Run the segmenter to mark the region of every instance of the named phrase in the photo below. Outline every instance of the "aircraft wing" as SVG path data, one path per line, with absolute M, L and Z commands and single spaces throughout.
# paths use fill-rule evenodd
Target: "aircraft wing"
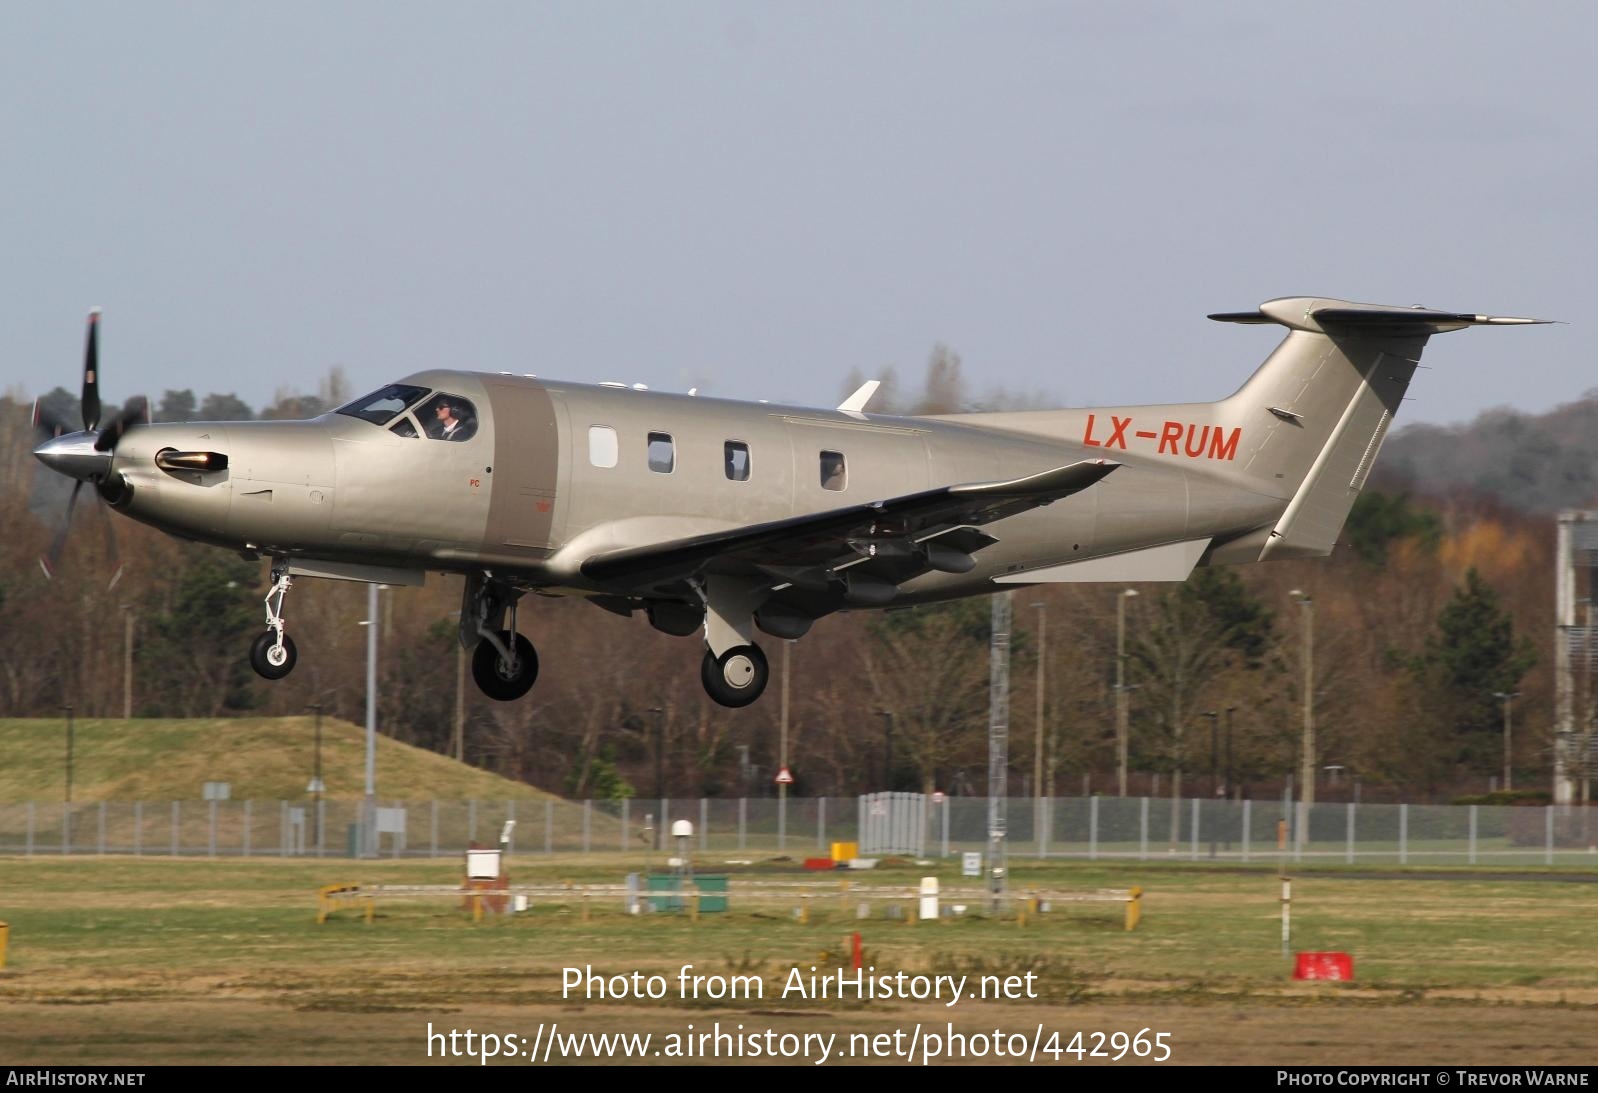
M 884 500 L 706 534 L 660 544 L 609 551 L 589 558 L 580 565 L 585 577 L 643 590 L 709 573 L 764 576 L 777 584 L 823 587 L 835 572 L 868 562 L 882 562 L 892 571 L 882 575 L 895 583 L 930 569 L 962 564 L 958 556 L 997 541 L 974 528 L 1052 502 L 1090 487 L 1120 465 L 1108 459 L 1083 461 L 1014 480 L 945 486 Z M 934 545 L 941 541 L 946 553 L 936 555 Z

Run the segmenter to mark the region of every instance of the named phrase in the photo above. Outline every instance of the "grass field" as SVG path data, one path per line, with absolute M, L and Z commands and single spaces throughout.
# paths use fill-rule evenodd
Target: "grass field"
M 1049 1042 L 1067 1050 L 1075 1032 L 1094 1033 L 1168 1032 L 1172 1063 L 1590 1063 L 1598 1044 L 1598 947 L 1591 945 L 1591 874 L 1534 874 L 1513 878 L 1434 871 L 1372 877 L 1326 869 L 1294 877 L 1292 949 L 1348 951 L 1356 973 L 1352 983 L 1294 982 L 1280 949 L 1280 885 L 1273 871 L 1221 871 L 1174 865 L 1018 864 L 1012 883 L 1076 891 L 1143 886 L 1144 923 L 1126 933 L 1118 904 L 1071 904 L 1026 924 L 972 914 L 936 922 L 857 918 L 836 899 L 816 900 L 807 925 L 780 905 L 738 906 L 723 915 L 624 915 L 619 905 L 544 904 L 474 924 L 457 899 L 382 899 L 374 924 L 347 910 L 315 924 L 315 889 L 333 883 L 456 884 L 458 863 L 273 860 L 142 860 L 109 858 L 0 859 L 0 919 L 10 924 L 7 966 L 0 973 L 0 1059 L 12 1064 L 311 1063 L 382 1064 L 469 1063 L 428 1049 L 428 1027 L 542 1038 L 548 1025 L 567 1033 L 649 1033 L 657 1051 L 674 1035 L 720 1030 L 835 1037 L 832 1062 L 852 1035 L 905 1039 L 916 1026 L 971 1035 L 1040 1036 L 1043 1062 L 1077 1065 L 1075 1054 L 1049 1057 Z M 1033 996 L 1007 1000 L 822 1000 L 781 993 L 793 969 L 826 973 L 847 965 L 846 936 L 857 929 L 876 972 L 964 976 L 1033 976 Z M 562 970 L 571 966 L 605 975 L 660 974 L 670 990 L 654 1002 L 563 996 Z M 616 882 L 633 864 L 614 856 L 603 863 L 563 857 L 512 862 L 513 882 Z M 677 974 L 684 963 L 703 975 L 755 977 L 761 998 L 681 999 Z M 902 864 L 870 878 L 912 885 L 925 873 L 958 883 L 949 867 Z M 768 880 L 814 880 L 778 863 L 747 871 Z
M 315 721 L 306 716 L 278 718 L 154 719 L 75 719 L 73 726 L 73 801 L 198 801 L 206 782 L 229 782 L 233 800 L 302 800 L 315 762 Z M 377 780 L 385 799 L 547 798 L 549 793 L 456 762 L 444 756 L 379 736 L 375 757 Z M 65 786 L 66 722 L 60 719 L 0 719 L 0 802 L 60 801 Z M 364 791 L 365 729 L 327 716 L 322 719 L 321 768 L 328 798 L 358 798 Z

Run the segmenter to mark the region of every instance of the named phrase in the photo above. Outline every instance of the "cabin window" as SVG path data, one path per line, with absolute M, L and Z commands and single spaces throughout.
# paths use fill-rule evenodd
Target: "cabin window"
M 749 480 L 751 467 L 749 447 L 745 442 L 728 440 L 724 445 L 724 468 L 727 479 L 740 482 Z
M 588 432 L 589 456 L 592 465 L 601 468 L 614 468 L 619 462 L 619 441 L 616 431 L 611 427 L 600 425 L 591 425 Z
M 845 458 L 842 452 L 823 450 L 819 454 L 820 483 L 823 489 L 840 492 L 846 488 L 847 476 Z
M 415 411 L 425 433 L 429 438 L 457 442 L 470 440 L 476 434 L 478 423 L 474 405 L 469 400 L 454 394 L 440 393 L 435 395 Z
M 397 436 L 407 438 L 416 438 L 419 434 L 409 415 L 403 417 L 394 425 L 389 430 Z
M 648 434 L 648 465 L 650 470 L 660 473 L 672 473 L 674 466 L 674 444 L 670 434 L 654 432 Z

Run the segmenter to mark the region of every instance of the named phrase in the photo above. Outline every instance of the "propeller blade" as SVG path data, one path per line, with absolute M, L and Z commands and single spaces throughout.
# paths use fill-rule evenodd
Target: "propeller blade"
M 148 400 L 142 397 L 136 396 L 127 401 L 121 410 L 114 412 L 111 418 L 96 436 L 94 445 L 97 451 L 113 451 L 123 435 L 133 428 L 149 423 Z
M 65 519 L 50 546 L 46 555 L 40 558 L 40 565 L 47 579 L 52 580 L 70 530 L 72 518 L 79 494 L 84 482 L 80 479 L 74 485 L 68 504 Z
M 118 538 L 115 526 L 116 519 L 108 504 L 102 500 L 99 507 L 105 540 L 106 560 L 113 573 L 107 586 L 107 591 L 113 590 L 122 577 L 124 568 L 120 556 Z
M 93 432 L 99 424 L 101 408 L 99 395 L 97 333 L 101 309 L 93 308 L 89 314 L 81 399 L 84 429 Z
M 74 431 L 70 424 L 48 410 L 41 399 L 35 399 L 32 411 L 32 427 L 39 438 L 47 440 Z

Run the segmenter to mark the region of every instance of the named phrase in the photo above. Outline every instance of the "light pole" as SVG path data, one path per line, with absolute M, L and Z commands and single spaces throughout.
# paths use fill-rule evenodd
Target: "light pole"
M 124 614 L 124 644 L 123 657 L 124 677 L 123 700 L 123 720 L 131 720 L 132 700 L 132 672 L 134 625 L 134 616 L 131 605 L 125 605 L 121 606 Z
M 65 803 L 70 805 L 72 798 L 73 776 L 74 724 L 74 708 L 71 704 L 63 707 L 66 717 L 65 787 Z
M 663 776 L 663 729 L 665 712 L 663 707 L 655 706 L 647 710 L 655 716 L 654 746 L 655 756 L 655 775 L 654 796 L 657 803 L 658 815 L 662 820 L 656 824 L 656 835 L 658 847 L 664 848 L 664 819 L 666 815 Z
M 1494 692 L 1494 697 L 1501 699 L 1503 703 L 1503 782 L 1505 791 L 1512 790 L 1512 768 L 1511 759 L 1512 753 L 1511 704 L 1513 699 L 1520 696 L 1520 692 Z
M 375 768 L 377 697 L 377 670 L 379 607 L 379 584 L 368 584 L 367 644 L 365 792 L 363 804 L 363 825 L 362 856 L 375 857 L 377 850 L 375 787 Z
M 883 776 L 883 791 L 892 791 L 892 774 L 893 764 L 892 759 L 893 729 L 894 715 L 891 711 L 877 710 L 877 715 L 884 719 L 884 753 Z
M 1218 735 L 1219 712 L 1211 710 L 1204 713 L 1210 722 L 1210 784 L 1212 797 L 1219 798 L 1219 788 L 1217 779 Z M 1216 857 L 1217 845 L 1216 828 L 1219 822 L 1218 814 L 1209 823 L 1210 836 L 1209 845 L 1209 855 L 1212 859 Z
M 1303 625 L 1303 714 L 1300 803 L 1301 815 L 1298 827 L 1297 845 L 1301 848 L 1308 842 L 1308 824 L 1315 797 L 1315 749 L 1313 703 L 1313 601 L 1311 596 L 1295 588 L 1289 594 L 1302 607 Z
M 1136 589 L 1126 588 L 1117 595 L 1117 645 L 1116 668 L 1116 727 L 1118 783 L 1118 796 L 1125 797 L 1127 792 L 1128 740 L 1128 710 L 1125 677 L 1125 606 L 1128 599 L 1139 595 Z
M 1045 716 L 1046 632 L 1045 602 L 1037 601 L 1031 605 L 1038 611 L 1038 652 L 1036 690 L 1035 745 L 1033 783 L 1038 817 L 1034 822 L 1040 824 L 1044 797 L 1043 765 L 1044 751 Z
M 321 844 L 320 823 L 320 802 L 326 788 L 322 778 L 321 739 L 322 703 L 313 703 L 308 707 L 314 712 L 314 731 L 313 776 L 307 788 L 312 797 L 313 821 L 313 830 L 312 837 L 313 845 L 319 848 Z
M 778 838 L 779 850 L 785 849 L 786 835 L 786 801 L 788 782 L 791 773 L 788 768 L 788 749 L 790 652 L 792 640 L 783 640 L 782 645 L 782 668 L 780 718 L 778 804 Z

